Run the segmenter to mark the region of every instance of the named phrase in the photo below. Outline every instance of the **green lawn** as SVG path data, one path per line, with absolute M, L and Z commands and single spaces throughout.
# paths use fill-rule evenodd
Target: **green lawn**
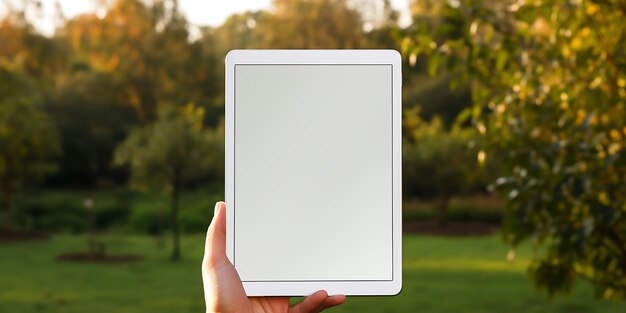
M 109 237 L 110 251 L 143 254 L 146 260 L 130 264 L 107 265 L 62 263 L 55 260 L 55 256 L 63 252 L 83 250 L 86 246 L 84 237 L 63 236 L 47 241 L 0 245 L 0 312 L 117 312 L 203 312 L 204 306 L 199 268 L 204 238 L 200 236 L 186 236 L 183 241 L 184 260 L 174 264 L 167 259 L 169 250 L 158 248 L 154 239 L 146 237 Z M 332 312 L 569 312 L 626 312 L 626 304 L 594 300 L 591 287 L 580 280 L 570 296 L 561 296 L 551 300 L 534 290 L 525 276 L 524 267 L 530 255 L 530 248 L 517 252 L 517 259 L 512 263 L 505 261 L 506 248 L 496 236 L 452 239 L 447 238 L 404 236 L 404 289 L 397 297 L 351 297 L 346 304 Z

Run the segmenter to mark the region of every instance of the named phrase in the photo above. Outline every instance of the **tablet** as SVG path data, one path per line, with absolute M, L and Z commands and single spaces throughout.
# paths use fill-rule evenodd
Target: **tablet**
M 226 187 L 227 219 L 227 256 L 238 272 L 248 296 L 289 296 L 308 295 L 318 290 L 325 290 L 330 294 L 361 295 L 396 295 L 401 289 L 401 58 L 395 50 L 233 50 L 226 56 Z

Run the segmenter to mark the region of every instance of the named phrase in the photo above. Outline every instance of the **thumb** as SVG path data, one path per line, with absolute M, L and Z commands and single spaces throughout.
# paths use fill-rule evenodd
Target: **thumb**
M 215 264 L 227 259 L 225 251 L 226 249 L 226 204 L 221 201 L 216 203 L 213 219 L 208 229 L 205 244 L 205 253 L 204 257 L 205 261 Z

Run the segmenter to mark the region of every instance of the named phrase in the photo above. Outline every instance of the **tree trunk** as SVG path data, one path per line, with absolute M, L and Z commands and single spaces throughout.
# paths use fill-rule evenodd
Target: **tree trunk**
M 438 204 L 436 208 L 435 217 L 436 222 L 439 227 L 445 227 L 447 223 L 447 214 L 450 197 L 451 196 L 447 193 L 443 193 L 440 198 Z
M 14 214 L 12 202 L 12 197 L 13 191 L 12 193 L 11 183 L 10 179 L 4 179 L 2 185 L 2 201 L 5 212 L 5 218 L 3 223 L 2 228 L 9 231 L 13 230 Z
M 173 248 L 172 252 L 171 259 L 175 261 L 179 260 L 181 255 L 180 250 L 180 232 L 178 216 L 179 206 L 180 183 L 178 178 L 175 178 L 173 184 L 172 196 L 171 201 L 171 216 L 173 236 Z

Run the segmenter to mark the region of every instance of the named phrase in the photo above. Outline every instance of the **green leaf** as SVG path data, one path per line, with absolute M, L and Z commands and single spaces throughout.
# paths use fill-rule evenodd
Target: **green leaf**
M 436 52 L 428 56 L 428 74 L 431 76 L 435 76 L 437 72 L 440 61 L 440 54 Z
M 501 50 L 497 53 L 496 62 L 496 70 L 500 71 L 503 70 L 504 67 L 509 57 L 507 52 L 505 51 L 507 50 Z

